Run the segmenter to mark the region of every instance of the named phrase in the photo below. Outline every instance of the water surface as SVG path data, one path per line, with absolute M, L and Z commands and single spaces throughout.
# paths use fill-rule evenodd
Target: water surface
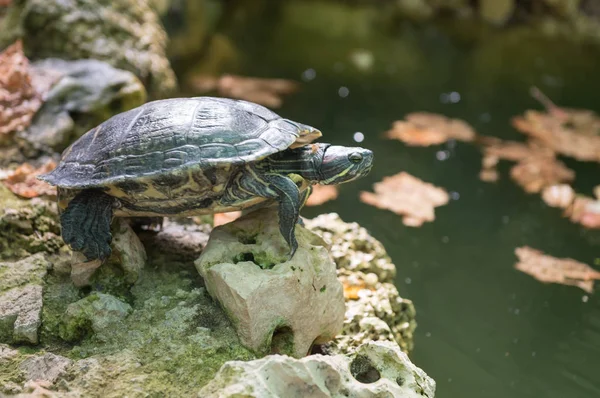
M 345 221 L 357 221 L 384 244 L 398 269 L 396 284 L 402 296 L 412 299 L 417 309 L 416 347 L 411 359 L 438 382 L 438 397 L 480 398 L 503 397 L 592 398 L 600 395 L 600 297 L 568 286 L 545 285 L 515 270 L 514 249 L 525 244 L 558 257 L 570 257 L 591 265 L 599 256 L 600 233 L 587 231 L 560 217 L 560 212 L 545 205 L 537 195 L 528 195 L 509 180 L 507 164 L 500 168 L 502 179 L 494 185 L 478 181 L 481 155 L 471 144 L 455 143 L 429 148 L 410 148 L 399 142 L 382 139 L 381 134 L 406 113 L 425 110 L 467 120 L 481 133 L 508 139 L 524 139 L 509 124 L 510 117 L 539 106 L 528 94 L 529 86 L 537 85 L 559 104 L 598 110 L 600 50 L 538 39 L 530 35 L 500 32 L 488 34 L 485 40 L 473 40 L 439 27 L 393 26 L 374 9 L 354 9 L 330 4 L 289 2 L 266 13 L 257 13 L 218 25 L 218 31 L 237 54 L 233 61 L 224 55 L 219 71 L 255 76 L 289 78 L 305 82 L 300 92 L 287 100 L 279 114 L 318 127 L 325 133 L 322 141 L 345 145 L 359 145 L 352 139 L 357 131 L 365 135 L 361 145 L 375 151 L 375 166 L 368 178 L 340 187 L 340 198 L 319 207 L 305 209 L 303 216 L 311 217 L 324 212 L 337 212 Z M 369 190 L 373 183 L 402 170 L 448 190 L 454 196 L 449 205 L 436 209 L 436 221 L 417 228 L 404 227 L 399 216 L 362 204 L 358 198 L 360 190 Z M 565 160 L 577 172 L 576 189 L 588 195 L 598 182 L 598 165 Z M 357 50 L 365 50 L 374 57 L 372 67 L 363 71 L 351 61 Z M 176 64 L 181 75 L 196 67 L 188 61 Z

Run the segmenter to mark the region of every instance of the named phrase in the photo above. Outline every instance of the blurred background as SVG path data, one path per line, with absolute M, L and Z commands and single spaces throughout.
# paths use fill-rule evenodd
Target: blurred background
M 598 156 L 570 156 L 561 146 L 575 143 L 576 134 L 564 141 L 548 139 L 545 143 L 574 175 L 549 181 L 566 182 L 591 203 L 585 222 L 575 222 L 544 202 L 539 189 L 524 190 L 512 180 L 511 162 L 499 162 L 495 183 L 481 180 L 482 144 L 450 137 L 434 144 L 414 145 L 387 137 L 394 124 L 413 112 L 427 112 L 467 122 L 478 136 L 525 143 L 528 136 L 513 126 L 512 118 L 533 109 L 551 118 L 564 131 L 577 133 L 577 121 L 571 121 L 562 107 L 597 111 L 600 85 L 600 1 L 586 0 L 152 0 L 151 5 L 169 38 L 141 29 L 138 43 L 164 51 L 174 73 L 152 72 L 163 64 L 152 58 L 146 65 L 151 72 L 138 74 L 148 89 L 148 97 L 212 95 L 247 99 L 265 105 L 285 117 L 317 127 L 323 132 L 322 142 L 367 147 L 375 152 L 375 165 L 369 177 L 340 187 L 335 198 L 303 210 L 305 218 L 336 211 L 347 222 L 357 221 L 384 244 L 398 269 L 396 283 L 401 295 L 415 302 L 418 325 L 411 360 L 436 380 L 438 397 L 590 398 L 600 396 L 600 298 L 590 290 L 562 284 L 545 284 L 515 269 L 515 249 L 526 245 L 558 258 L 571 258 L 591 266 L 599 265 L 600 224 L 595 217 L 593 190 L 599 183 Z M 373 191 L 373 184 L 403 171 L 445 190 L 449 201 L 435 209 L 435 219 L 416 227 L 404 225 L 402 216 L 361 202 L 361 191 Z M 29 18 L 20 17 L 20 33 L 4 29 L 0 41 L 7 44 L 37 23 L 59 32 L 52 19 L 42 20 L 28 1 Z M 25 53 L 32 57 L 57 53 L 58 44 L 40 45 L 41 40 L 24 40 Z M 592 141 L 577 141 L 580 150 L 589 149 L 599 137 L 596 115 L 588 114 L 594 125 L 583 134 Z M 66 40 L 105 28 L 87 26 L 83 32 L 72 29 L 57 36 L 62 50 Z M 533 86 L 554 102 L 554 107 L 530 94 Z M 126 60 L 120 66 L 131 71 L 145 67 Z M 16 25 L 9 12 L 4 14 L 4 26 Z M 412 127 L 421 132 L 433 127 L 426 124 Z M 105 50 L 85 48 L 84 53 Z

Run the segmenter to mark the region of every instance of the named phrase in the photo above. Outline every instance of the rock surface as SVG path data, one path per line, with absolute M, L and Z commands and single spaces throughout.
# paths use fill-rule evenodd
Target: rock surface
M 126 318 L 132 310 L 131 306 L 108 294 L 94 293 L 85 298 L 69 305 L 64 313 L 60 330 L 60 337 L 67 341 L 72 341 L 77 340 L 84 336 L 89 328 L 94 333 L 94 337 L 101 341 L 105 341 L 108 335 L 113 333 L 113 328 L 118 328 L 122 320 Z
M 157 95 L 168 95 L 176 88 L 176 79 L 165 53 L 167 38 L 156 13 L 146 0 L 103 0 L 99 1 L 79 0 L 23 0 L 15 3 L 12 8 L 19 8 L 11 13 L 19 16 L 12 16 L 14 30 L 21 33 L 26 54 L 37 59 L 55 57 L 65 59 L 96 59 L 105 61 L 118 68 L 131 71 L 137 75 L 151 92 Z
M 36 155 L 38 151 L 61 151 L 86 131 L 116 114 L 143 104 L 146 99 L 146 92 L 142 84 L 134 74 L 125 70 L 117 69 L 106 62 L 90 59 L 67 61 L 55 58 L 50 58 L 33 63 L 33 75 L 38 78 L 52 79 L 56 82 L 45 96 L 44 103 L 35 116 L 30 126 L 18 135 L 28 156 Z
M 19 366 L 20 370 L 24 373 L 24 377 L 28 380 L 36 381 L 41 380 L 47 381 L 53 383 L 66 372 L 66 369 L 73 363 L 70 359 L 50 353 L 47 353 L 42 356 L 32 356 L 24 360 Z
M 296 231 L 299 247 L 293 258 L 286 262 L 287 248 L 279 230 L 278 218 L 274 209 L 264 209 L 249 214 L 233 222 L 216 228 L 212 231 L 208 244 L 195 264 L 205 281 L 209 293 L 220 303 L 232 320 L 243 344 L 258 353 L 265 354 L 271 350 L 298 357 L 306 355 L 314 342 L 321 343 L 332 339 L 342 328 L 344 305 L 342 287 L 336 276 L 335 267 L 321 238 L 297 224 Z
M 35 253 L 44 252 L 56 252 L 63 244 L 60 234 L 56 204 L 37 198 L 27 201 L 19 199 L 6 188 L 4 184 L 0 183 L 0 259 L 19 259 Z
M 331 253 L 336 263 L 338 268 L 353 272 L 357 271 L 376 274 L 380 282 L 392 282 L 396 274 L 396 269 L 382 244 L 371 236 L 365 228 L 361 227 L 356 223 L 346 223 L 335 213 L 328 213 L 306 221 L 306 227 L 322 236 L 331 246 Z
M 27 286 L 15 288 L 2 293 L 0 296 L 0 341 L 5 342 L 22 342 L 38 344 L 38 329 L 41 324 L 42 298 L 42 287 L 37 285 L 27 285 Z
M 39 253 L 18 261 L 10 262 L 0 262 L 0 343 L 19 342 L 37 344 L 39 340 L 38 329 L 41 324 L 42 298 L 42 291 L 43 279 L 51 265 L 44 254 Z
M 294 359 L 286 356 L 274 355 L 248 362 L 236 361 L 229 362 L 224 365 L 214 379 L 199 392 L 198 397 L 209 398 L 243 397 L 254 398 L 274 398 L 278 397 L 295 398 L 312 397 L 310 398 L 347 397 L 363 398 L 372 397 L 395 397 L 410 398 L 435 397 L 435 382 L 420 369 L 411 363 L 407 356 L 391 343 L 373 342 L 360 346 L 355 356 L 349 357 L 340 355 L 332 356 L 315 355 L 300 359 Z
M 350 354 L 360 345 L 369 341 L 391 341 L 397 343 L 403 351 L 410 352 L 413 348 L 413 334 L 416 328 L 416 312 L 412 302 L 401 297 L 393 283 L 396 272 L 396 268 L 381 243 L 370 235 L 367 230 L 355 223 L 346 223 L 335 213 L 321 215 L 311 220 L 306 220 L 307 227 L 320 234 L 331 246 L 331 252 L 336 262 L 338 277 L 343 283 L 346 302 L 346 310 L 343 330 L 333 341 L 321 347 L 325 352 Z

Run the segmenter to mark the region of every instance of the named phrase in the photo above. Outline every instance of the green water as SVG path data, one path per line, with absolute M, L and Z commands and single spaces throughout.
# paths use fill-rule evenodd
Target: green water
M 501 180 L 494 185 L 478 181 L 481 155 L 472 145 L 460 143 L 428 148 L 410 148 L 399 142 L 381 139 L 381 133 L 408 112 L 426 110 L 468 120 L 480 133 L 508 139 L 524 139 L 509 124 L 510 117 L 539 106 L 527 92 L 534 83 L 559 104 L 598 110 L 600 50 L 536 39 L 525 34 L 492 33 L 484 40 L 474 40 L 431 26 L 418 28 L 404 24 L 392 28 L 388 20 L 372 9 L 355 9 L 309 2 L 305 4 L 289 2 L 267 12 L 257 12 L 217 25 L 237 53 L 237 59 L 223 61 L 221 70 L 253 76 L 292 78 L 300 81 L 314 70 L 315 78 L 304 83 L 301 91 L 288 99 L 278 113 L 320 128 L 324 133 L 323 141 L 353 146 L 356 131 L 365 134 L 361 145 L 375 151 L 375 168 L 366 179 L 340 187 L 340 198 L 321 206 L 305 209 L 303 216 L 311 217 L 323 212 L 337 212 L 345 221 L 357 221 L 384 243 L 399 270 L 396 283 L 402 295 L 415 301 L 418 324 L 413 361 L 437 381 L 439 398 L 514 397 L 583 398 L 600 396 L 600 298 L 573 287 L 543 284 L 513 269 L 516 247 L 528 245 L 558 257 L 571 257 L 591 265 L 599 256 L 600 233 L 585 230 L 560 217 L 559 210 L 548 208 L 537 195 L 527 195 L 508 179 L 508 164 L 501 167 Z M 403 226 L 400 216 L 362 204 L 358 198 L 360 190 L 369 190 L 373 183 L 403 170 L 454 193 L 452 202 L 436 210 L 436 221 L 415 229 Z M 598 164 L 586 164 L 564 159 L 577 173 L 576 190 L 588 194 L 598 182 Z M 351 61 L 352 51 L 360 48 L 369 50 L 374 60 L 371 70 L 361 72 Z M 443 93 L 459 93 L 459 102 L 442 102 Z M 195 66 L 187 61 L 176 65 L 181 75 Z M 341 98 L 340 87 L 346 87 L 349 94 Z M 447 160 L 437 160 L 442 150 Z

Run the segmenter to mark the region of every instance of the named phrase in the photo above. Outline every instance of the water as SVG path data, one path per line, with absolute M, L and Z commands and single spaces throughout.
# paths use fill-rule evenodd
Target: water
M 288 2 L 266 9 L 235 10 L 233 21 L 223 18 L 216 28 L 238 55 L 232 58 L 219 46 L 213 70 L 249 75 L 307 80 L 299 93 L 289 98 L 278 113 L 317 127 L 325 133 L 322 141 L 345 145 L 359 145 L 352 139 L 358 131 L 365 136 L 360 145 L 374 150 L 376 161 L 372 173 L 365 179 L 340 187 L 340 199 L 302 212 L 308 218 L 324 212 L 337 212 L 345 221 L 357 221 L 384 244 L 398 268 L 397 286 L 402 295 L 415 301 L 418 325 L 412 360 L 438 382 L 438 397 L 481 398 L 503 397 L 592 398 L 600 395 L 600 297 L 568 286 L 545 285 L 515 270 L 514 248 L 527 245 L 557 257 L 571 257 L 591 265 L 599 255 L 600 233 L 585 230 L 560 217 L 559 210 L 548 208 L 537 195 L 527 195 L 508 179 L 508 164 L 500 168 L 502 180 L 492 185 L 478 180 L 481 155 L 472 145 L 460 143 L 428 148 L 410 148 L 399 142 L 384 140 L 380 135 L 407 112 L 426 110 L 468 120 L 480 133 L 508 139 L 524 139 L 509 125 L 509 118 L 528 109 L 540 107 L 527 93 L 534 83 L 559 104 L 597 110 L 599 79 L 596 66 L 600 60 L 599 50 L 509 33 L 485 33 L 486 39 L 478 41 L 441 27 L 394 27 L 374 9 L 353 9 L 332 4 Z M 359 191 L 370 189 L 373 183 L 402 170 L 448 190 L 456 198 L 436 211 L 436 221 L 417 228 L 404 227 L 399 216 L 360 203 Z M 576 190 L 588 194 L 598 182 L 598 165 L 565 160 L 577 173 Z M 364 72 L 351 62 L 357 48 L 372 54 L 373 66 Z M 197 66 L 189 61 L 175 63 L 181 77 Z

